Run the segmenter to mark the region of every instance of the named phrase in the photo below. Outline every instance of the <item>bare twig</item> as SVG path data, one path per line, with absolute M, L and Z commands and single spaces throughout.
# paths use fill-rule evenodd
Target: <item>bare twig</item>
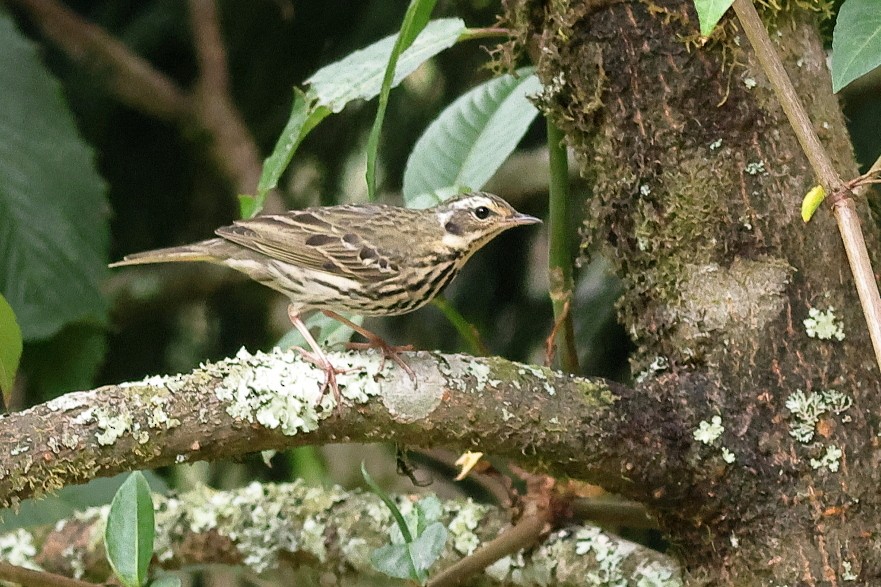
M 145 60 L 134 54 L 124 45 L 101 28 L 88 22 L 56 0 L 9 0 L 25 9 L 48 37 L 57 44 L 78 65 L 104 76 L 111 91 L 124 103 L 140 111 L 163 120 L 181 121 L 188 109 L 186 96 L 173 81 L 156 70 Z
M 828 153 L 822 145 L 769 37 L 765 28 L 751 0 L 734 0 L 733 7 L 749 40 L 814 171 L 828 193 L 846 252 L 870 335 L 877 363 L 881 368 L 881 299 L 868 254 L 855 204 L 850 192 L 835 169 Z
M 226 54 L 222 38 L 215 0 L 189 0 L 190 13 L 200 73 L 195 92 L 194 108 L 201 123 L 211 134 L 214 139 L 212 147 L 215 161 L 235 183 L 237 192 L 242 194 L 254 192 L 259 180 L 262 164 L 257 147 L 238 111 L 232 101 L 229 85 Z M 277 192 L 271 192 L 264 205 L 264 212 L 275 213 L 284 211 L 284 205 Z
M 226 55 L 213 0 L 191 0 L 190 7 L 200 74 L 194 94 L 190 95 L 103 29 L 87 21 L 56 0 L 8 0 L 24 9 L 49 39 L 53 40 L 77 65 L 94 72 L 106 79 L 109 90 L 122 102 L 141 112 L 160 119 L 174 122 L 182 127 L 194 125 L 206 132 L 211 139 L 211 156 L 216 166 L 233 185 L 238 193 L 254 192 L 262 167 L 259 151 L 231 98 L 226 65 Z M 267 212 L 283 211 L 284 204 L 277 192 L 271 192 L 264 207 Z
M 550 520 L 550 512 L 546 510 L 539 510 L 534 513 L 523 516 L 516 525 L 510 527 L 493 540 L 489 542 L 469 556 L 439 573 L 428 582 L 429 587 L 448 587 L 460 584 L 464 581 L 482 571 L 491 564 L 505 556 L 518 552 L 539 542 L 544 535 L 544 531 Z

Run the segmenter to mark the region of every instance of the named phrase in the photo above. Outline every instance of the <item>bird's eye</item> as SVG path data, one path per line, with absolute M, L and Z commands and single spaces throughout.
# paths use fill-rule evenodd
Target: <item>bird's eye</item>
M 489 217 L 491 211 L 487 207 L 483 206 L 478 206 L 474 211 L 474 216 L 478 219 L 483 220 Z

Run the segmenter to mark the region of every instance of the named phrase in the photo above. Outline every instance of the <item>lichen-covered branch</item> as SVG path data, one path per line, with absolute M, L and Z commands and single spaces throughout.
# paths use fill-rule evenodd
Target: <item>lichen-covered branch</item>
M 443 446 L 458 450 L 470 448 L 515 459 L 525 465 L 596 482 L 638 500 L 654 501 L 667 493 L 654 490 L 674 477 L 678 484 L 692 475 L 683 447 L 694 444 L 688 424 L 675 434 L 675 425 L 662 420 L 675 414 L 628 388 L 599 379 L 579 378 L 498 358 L 479 358 L 423 352 L 405 355 L 418 378 L 414 381 L 395 364 L 374 353 L 330 353 L 332 363 L 348 371 L 338 377 L 343 397 L 342 405 L 336 407 L 331 393 L 321 394 L 325 374 L 292 351 L 250 354 L 243 350 L 234 358 L 208 364 L 187 374 L 163 376 L 69 394 L 25 411 L 0 417 L 0 506 L 10 507 L 20 500 L 101 476 L 189 461 L 228 458 L 257 451 L 331 442 L 394 441 L 413 446 Z M 666 429 L 663 438 L 650 433 L 658 425 Z
M 263 485 L 255 483 L 235 491 L 219 492 L 204 487 L 176 498 L 154 495 L 157 532 L 154 565 L 171 570 L 193 565 L 212 564 L 243 565 L 260 574 L 293 563 L 302 578 L 329 571 L 339 574 L 377 575 L 370 562 L 371 551 L 391 541 L 394 524 L 388 509 L 374 495 L 297 484 Z M 643 584 L 673 587 L 682 583 L 677 563 L 659 553 L 588 526 L 577 526 L 555 532 L 538 547 L 499 559 L 484 572 L 485 585 L 508 584 L 512 581 L 529 584 L 584 585 L 586 577 L 595 579 L 596 584 Z M 93 509 L 56 525 L 53 530 L 19 531 L 0 536 L 0 559 L 92 581 L 105 581 L 109 575 L 101 537 L 107 513 L 107 507 Z M 504 511 L 467 500 L 454 500 L 438 504 L 440 519 L 449 532 L 444 552 L 432 569 L 432 575 L 464 559 L 511 526 Z M 406 517 L 414 511 L 415 498 L 401 497 L 397 500 Z

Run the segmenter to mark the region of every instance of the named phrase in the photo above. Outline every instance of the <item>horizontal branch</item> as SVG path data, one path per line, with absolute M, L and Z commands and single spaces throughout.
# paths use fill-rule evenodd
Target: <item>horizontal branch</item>
M 244 488 L 221 492 L 202 487 L 179 497 L 153 496 L 156 515 L 155 566 L 169 570 L 197 565 L 216 564 L 244 566 L 261 574 L 294 561 L 299 573 L 310 569 L 377 576 L 369 561 L 372 550 L 390 542 L 390 531 L 394 523 L 388 510 L 375 495 L 335 487 L 327 489 L 297 482 L 290 484 L 252 484 Z M 557 532 L 527 552 L 514 553 L 493 563 L 482 578 L 489 584 L 508 584 L 517 577 L 540 577 L 557 586 L 583 585 L 587 575 L 612 584 L 629 579 L 628 584 L 680 585 L 680 569 L 669 557 L 589 526 L 576 526 Z M 50 532 L 43 527 L 32 533 L 19 529 L 11 535 L 0 535 L 0 542 L 21 545 L 18 551 L 35 553 L 27 557 L 18 556 L 15 564 L 35 566 L 59 574 L 80 576 L 96 582 L 108 579 L 101 537 L 108 508 L 94 508 L 56 525 Z M 511 529 L 505 510 L 460 499 L 440 503 L 440 520 L 448 529 L 448 538 L 441 557 L 432 568 L 433 576 L 463 560 Z M 399 497 L 397 501 L 405 515 L 413 509 L 414 498 Z
M 679 418 L 677 410 L 663 410 L 651 396 L 598 378 L 580 378 L 507 360 L 423 352 L 404 355 L 418 378 L 414 381 L 396 365 L 374 352 L 329 353 L 333 364 L 348 371 L 338 376 L 344 402 L 336 407 L 331 393 L 321 394 L 324 373 L 292 351 L 250 354 L 243 350 L 236 356 L 180 375 L 161 376 L 69 394 L 30 409 L 0 417 L 0 506 L 8 507 L 23 499 L 97 477 L 191 461 L 224 459 L 258 451 L 337 442 L 393 441 L 412 446 L 442 446 L 457 450 L 471 449 L 514 459 L 524 465 L 596 483 L 643 502 L 668 493 L 655 490 L 672 478 L 679 487 L 690 477 L 688 454 L 679 454 L 692 435 L 686 426 L 678 435 L 671 423 L 664 424 L 664 436 L 650 434 L 662 417 Z

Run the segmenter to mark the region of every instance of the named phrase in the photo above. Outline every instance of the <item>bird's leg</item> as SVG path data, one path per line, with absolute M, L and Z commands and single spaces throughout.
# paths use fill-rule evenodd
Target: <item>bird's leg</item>
M 395 346 L 390 345 L 381 337 L 344 317 L 330 310 L 321 310 L 325 315 L 342 323 L 364 337 L 368 341 L 365 343 L 348 343 L 346 348 L 353 349 L 367 349 L 376 348 L 381 350 L 383 354 L 383 362 L 380 367 L 381 371 L 384 367 L 384 362 L 386 358 L 390 358 L 404 370 L 415 383 L 416 377 L 412 369 L 400 355 L 400 352 L 414 350 L 412 345 Z
M 330 388 L 333 394 L 338 408 L 341 404 L 341 394 L 336 379 L 336 375 L 348 371 L 335 368 L 309 331 L 307 327 L 300 317 L 299 313 L 295 311 L 293 305 L 288 306 L 288 315 L 293 325 L 300 333 L 312 349 L 311 352 L 299 347 L 295 347 L 301 354 L 304 359 L 312 363 L 323 370 L 326 376 L 324 384 L 321 389 L 318 401 L 320 403 L 327 389 Z

